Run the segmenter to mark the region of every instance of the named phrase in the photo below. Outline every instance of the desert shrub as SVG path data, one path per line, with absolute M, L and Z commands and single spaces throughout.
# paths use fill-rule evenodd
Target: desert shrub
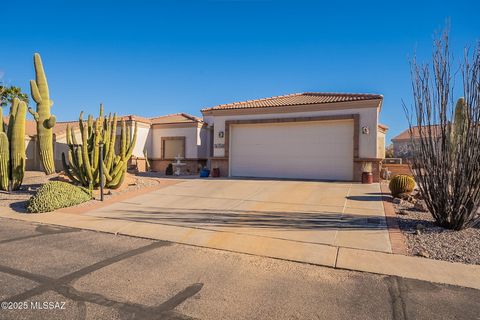
M 395 175 L 391 180 L 389 184 L 389 188 L 393 197 L 397 197 L 401 195 L 407 195 L 412 193 L 415 187 L 415 183 L 414 179 L 410 176 L 406 175 Z
M 73 206 L 88 201 L 92 198 L 91 194 L 87 188 L 78 187 L 68 183 L 59 181 L 53 181 L 45 184 L 38 189 L 35 195 L 34 195 L 28 200 L 27 207 L 27 212 L 34 213 L 49 212 L 58 209 Z
M 459 230 L 477 225 L 480 221 L 479 209 L 480 205 L 480 85 L 480 43 L 470 50 L 466 49 L 463 62 L 453 66 L 454 61 L 462 61 L 461 59 L 454 60 L 449 50 L 447 30 L 441 38 L 434 42 L 433 62 L 421 64 L 412 60 L 412 75 L 413 105 L 404 107 L 408 117 L 411 136 L 410 145 L 412 152 L 412 170 L 420 192 L 427 207 L 438 225 L 455 230 Z M 455 100 L 453 93 L 463 91 L 463 97 Z M 454 87 L 454 83 L 460 83 L 460 88 Z M 458 81 L 460 75 L 463 81 Z

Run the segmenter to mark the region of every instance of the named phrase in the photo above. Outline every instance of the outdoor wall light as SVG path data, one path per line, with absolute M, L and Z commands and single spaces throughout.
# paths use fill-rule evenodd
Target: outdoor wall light
M 369 134 L 369 127 L 365 126 L 363 126 L 362 129 L 362 133 L 365 134 Z
M 224 131 L 219 131 L 218 136 L 219 138 L 223 138 L 224 136 Z

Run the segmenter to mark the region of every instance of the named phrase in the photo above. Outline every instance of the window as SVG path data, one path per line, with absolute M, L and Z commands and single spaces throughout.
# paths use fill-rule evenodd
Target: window
M 179 155 L 184 158 L 185 158 L 185 137 L 162 137 L 162 158 L 165 159 L 173 159 Z

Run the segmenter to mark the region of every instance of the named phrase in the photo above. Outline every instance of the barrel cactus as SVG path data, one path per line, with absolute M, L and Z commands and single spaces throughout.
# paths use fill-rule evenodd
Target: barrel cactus
M 3 122 L 3 111 L 0 106 L 0 114 L 2 115 L 0 118 L 0 189 L 5 191 L 12 190 L 17 190 L 21 185 L 23 180 L 25 169 L 25 161 L 26 157 L 25 150 L 25 127 L 26 109 L 27 111 L 26 103 L 16 98 L 14 98 L 10 109 L 8 126 L 5 126 Z
M 53 102 L 50 98 L 48 85 L 41 58 L 39 54 L 35 52 L 34 57 L 34 63 L 36 78 L 36 80 L 30 80 L 31 94 L 37 105 L 36 112 L 31 108 L 27 109 L 32 115 L 37 123 L 37 135 L 40 160 L 46 174 L 53 174 L 55 171 L 53 143 L 53 130 L 52 130 L 56 123 L 56 118 L 50 112 Z
M 67 125 L 67 135 L 68 155 L 62 154 L 62 162 L 65 172 L 73 182 L 77 183 L 89 188 L 94 188 L 100 186 L 100 163 L 102 167 L 105 180 L 105 187 L 112 189 L 118 188 L 123 182 L 127 168 L 128 162 L 132 154 L 135 145 L 137 134 L 137 126 L 136 122 L 133 134 L 122 118 L 121 122 L 120 143 L 116 145 L 117 131 L 117 115 L 104 116 L 103 105 L 100 105 L 100 115 L 94 120 L 92 115 L 88 117 L 87 124 L 83 119 L 83 111 L 80 115 L 79 120 L 79 126 L 82 139 L 81 144 L 77 144 L 76 138 L 73 130 Z M 103 153 L 103 157 L 100 162 L 100 144 L 104 146 Z
M 393 197 L 397 197 L 401 195 L 407 195 L 412 193 L 415 187 L 415 181 L 411 176 L 407 175 L 395 175 L 391 180 L 389 184 L 389 188 Z

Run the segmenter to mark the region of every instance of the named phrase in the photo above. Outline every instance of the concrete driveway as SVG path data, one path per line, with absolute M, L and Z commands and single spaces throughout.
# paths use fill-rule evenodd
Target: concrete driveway
M 236 235 L 245 235 L 254 236 L 256 240 L 253 246 L 261 246 L 265 239 L 278 239 L 307 244 L 320 244 L 336 247 L 343 247 L 385 252 L 392 252 L 384 214 L 380 188 L 378 184 L 366 185 L 352 183 L 299 181 L 245 180 L 204 180 L 196 179 L 183 181 L 144 195 L 88 212 L 90 216 L 187 228 L 191 229 L 189 236 L 197 230 L 206 230 L 216 232 L 206 244 L 215 247 L 216 243 L 224 242 Z

